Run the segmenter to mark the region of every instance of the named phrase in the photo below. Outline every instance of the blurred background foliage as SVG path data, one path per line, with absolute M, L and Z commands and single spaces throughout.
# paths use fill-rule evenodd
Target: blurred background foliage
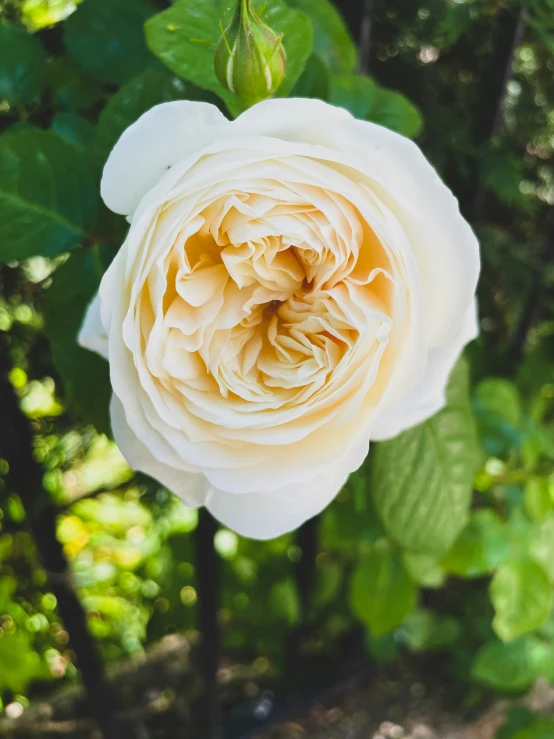
M 356 34 L 354 1 L 289 0 L 287 12 L 277 0 L 270 4 L 287 22 L 311 20 L 314 31 L 313 53 L 302 33 L 284 38 L 295 77 L 288 82 L 293 94 L 323 98 L 415 139 L 457 195 L 482 242 L 483 272 L 479 292 L 481 336 L 468 350 L 472 410 L 478 431 L 473 500 L 439 546 L 416 546 L 418 532 L 401 530 L 389 514 L 379 472 L 388 452 L 380 445 L 321 517 L 314 591 L 306 618 L 313 627 L 307 649 L 337 657 L 352 634 L 361 634 L 368 653 L 377 661 L 391 661 L 404 652 L 444 654 L 452 681 L 464 685 L 470 703 L 492 691 L 513 696 L 528 690 L 540 675 L 554 683 L 554 224 L 554 2 L 544 0 L 377 0 L 374 7 L 369 78 L 355 73 L 357 49 L 338 7 Z M 109 436 L 107 366 L 74 343 L 84 311 L 126 230 L 125 220 L 109 213 L 98 199 L 101 166 L 121 132 L 150 106 L 178 98 L 208 100 L 234 112 L 235 101 L 220 94 L 210 65 L 192 74 L 187 65 L 188 19 L 227 12 L 226 3 L 180 0 L 174 5 L 138 0 L 1 0 L 0 5 L 0 294 L 0 333 L 12 360 L 10 378 L 33 429 L 36 459 L 43 465 L 45 490 L 58 511 L 57 533 L 71 566 L 90 627 L 107 665 L 139 652 L 166 634 L 193 631 L 198 625 L 196 572 L 192 536 L 199 518 L 166 490 L 129 469 Z M 77 681 L 76 661 L 25 522 L 25 513 L 4 459 L 0 463 L 0 709 L 13 718 L 55 686 Z M 220 528 L 214 541 L 222 565 L 220 614 L 226 659 L 254 661 L 275 676 L 283 670 L 285 636 L 303 617 L 293 573 L 302 553 L 293 534 L 260 544 Z M 13 209 L 14 197 L 63 215 L 22 234 Z M 513 714 L 502 738 L 550 736 L 531 717 Z M 501 35 L 518 28 L 512 74 L 503 80 L 510 57 Z M 449 391 L 452 398 L 466 392 L 468 368 L 459 366 Z M 409 480 L 400 492 L 412 501 Z M 199 53 L 213 53 L 209 37 Z

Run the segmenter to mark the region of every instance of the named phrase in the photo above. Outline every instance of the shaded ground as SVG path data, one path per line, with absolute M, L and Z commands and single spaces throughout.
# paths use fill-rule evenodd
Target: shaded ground
M 274 698 L 279 691 L 267 671 L 267 664 L 259 660 L 251 666 L 228 665 L 221 667 L 220 674 L 227 728 L 224 739 L 493 739 L 494 732 L 503 719 L 505 703 L 499 701 L 472 713 L 464 705 L 464 691 L 453 683 L 443 664 L 424 658 L 406 658 L 390 666 L 379 668 L 368 675 L 367 665 L 352 672 L 352 678 L 310 697 L 291 699 L 285 707 Z M 130 660 L 110 671 L 110 680 L 123 728 L 121 739 L 179 739 L 195 737 L 194 707 L 200 693 L 200 683 L 192 666 L 193 641 L 183 636 L 170 636 L 158 643 L 143 658 Z M 0 738 L 98 739 L 99 733 L 94 722 L 87 715 L 86 701 L 80 689 L 70 687 L 51 699 L 36 703 L 18 719 L 0 719 Z M 539 683 L 525 702 L 542 713 L 554 713 L 554 688 Z M 275 726 L 262 729 L 262 719 L 275 719 Z

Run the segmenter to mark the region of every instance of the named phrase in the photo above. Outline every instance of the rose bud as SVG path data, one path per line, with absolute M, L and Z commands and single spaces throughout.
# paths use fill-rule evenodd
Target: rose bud
M 272 96 L 281 84 L 286 73 L 286 56 L 282 41 L 282 37 L 264 23 L 255 12 L 252 0 L 239 0 L 232 22 L 223 34 L 216 51 L 215 62 L 215 71 L 222 85 L 237 95 L 239 102 L 245 109 Z

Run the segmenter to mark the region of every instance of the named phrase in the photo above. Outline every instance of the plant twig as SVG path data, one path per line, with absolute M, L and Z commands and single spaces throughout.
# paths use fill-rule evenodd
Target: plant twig
M 102 662 L 93 639 L 87 628 L 86 615 L 76 595 L 69 567 L 61 545 L 56 535 L 56 511 L 42 482 L 43 472 L 33 455 L 32 436 L 28 420 L 20 408 L 18 399 L 9 379 L 10 363 L 5 342 L 0 340 L 0 450 L 0 455 L 8 461 L 10 479 L 25 509 L 27 521 L 49 581 L 49 586 L 57 599 L 59 613 L 67 631 L 90 702 L 91 712 L 101 729 L 105 739 L 117 739 L 121 736 L 114 717 L 114 702 L 106 684 Z
M 374 0 L 363 0 L 363 8 L 360 28 L 359 47 L 358 72 L 363 75 L 367 75 L 369 71 L 371 48 L 372 18 L 373 12 L 373 6 Z

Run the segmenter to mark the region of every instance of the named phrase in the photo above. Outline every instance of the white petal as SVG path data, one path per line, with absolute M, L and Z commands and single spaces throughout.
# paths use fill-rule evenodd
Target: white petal
M 108 349 L 109 343 L 107 334 L 102 324 L 100 311 L 101 305 L 100 295 L 97 293 L 88 306 L 85 316 L 78 335 L 78 342 L 80 346 L 95 352 L 102 356 L 103 358 L 108 359 Z
M 115 212 L 125 215 L 132 214 L 142 198 L 158 181 L 167 169 L 180 159 L 214 141 L 218 136 L 222 126 L 228 126 L 228 121 L 216 107 L 208 103 L 185 101 L 176 101 L 158 105 L 149 110 L 124 132 L 113 149 L 104 167 L 101 185 L 101 194 L 107 206 Z
M 160 463 L 137 437 L 127 423 L 123 406 L 115 394 L 112 397 L 110 409 L 112 429 L 115 440 L 120 450 L 131 468 L 149 475 L 180 497 L 187 506 L 196 508 L 204 504 L 208 485 L 205 477 L 200 473 L 195 473 L 176 469 L 166 464 Z
M 313 129 L 313 125 L 352 118 L 351 114 L 345 109 L 328 104 L 316 99 L 292 98 L 284 100 L 279 98 L 263 101 L 253 106 L 241 114 L 231 125 L 228 133 L 243 135 L 248 132 L 258 135 L 272 136 L 292 141 L 298 140 L 294 134 L 306 129 L 307 124 L 310 135 L 307 140 L 314 144 L 317 139 L 317 134 Z
M 364 121 L 348 120 L 337 127 L 335 145 L 341 151 L 357 158 L 359 170 L 379 173 L 379 180 L 385 185 L 376 184 L 376 192 L 398 219 L 406 234 L 419 268 L 425 301 L 425 326 L 429 347 L 437 347 L 447 341 L 459 327 L 463 316 L 474 295 L 480 269 L 479 244 L 470 226 L 460 213 L 456 199 L 414 142 L 381 126 Z
M 348 476 L 341 472 L 334 475 L 320 477 L 307 486 L 299 487 L 297 499 L 283 501 L 273 495 L 269 496 L 262 493 L 252 493 L 240 495 L 226 493 L 213 489 L 207 495 L 205 505 L 215 518 L 229 528 L 246 537 L 263 540 L 274 538 L 297 528 L 306 521 L 321 512 L 334 498 L 343 486 Z
M 459 330 L 451 340 L 444 345 L 429 352 L 428 365 L 424 376 L 404 401 L 401 406 L 391 411 L 382 413 L 378 418 L 371 435 L 372 440 L 378 441 L 393 438 L 403 431 L 416 425 L 429 418 L 436 413 L 444 406 L 446 401 L 445 392 L 451 372 L 466 345 L 478 335 L 477 306 L 475 300 L 466 315 Z

